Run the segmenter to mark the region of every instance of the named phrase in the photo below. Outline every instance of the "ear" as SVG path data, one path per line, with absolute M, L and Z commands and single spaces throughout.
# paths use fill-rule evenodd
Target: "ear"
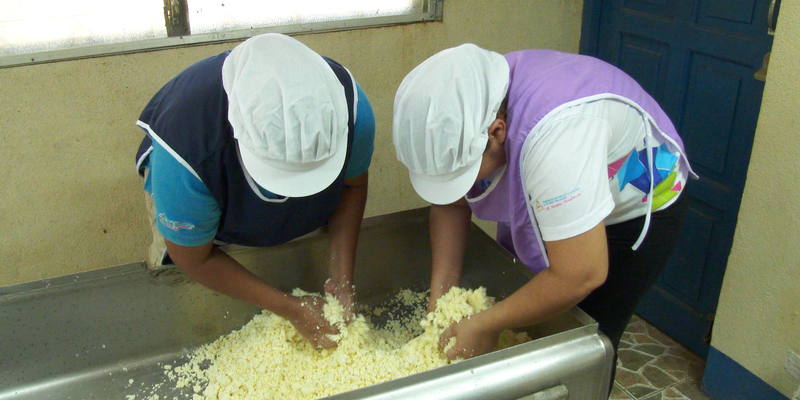
M 491 124 L 488 130 L 489 139 L 495 141 L 501 145 L 505 143 L 507 133 L 506 130 L 506 123 L 503 119 L 498 118 Z

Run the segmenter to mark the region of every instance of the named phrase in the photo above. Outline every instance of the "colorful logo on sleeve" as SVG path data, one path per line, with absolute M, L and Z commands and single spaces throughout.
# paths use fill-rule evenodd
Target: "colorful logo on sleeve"
M 537 199 L 536 204 L 536 211 L 549 211 L 555 209 L 564 205 L 576 199 L 581 196 L 582 192 L 580 188 L 576 188 L 567 193 L 544 200 L 540 203 Z
M 158 218 L 160 223 L 166 227 L 175 231 L 185 230 L 190 230 L 194 228 L 194 225 L 190 223 L 175 221 L 169 220 L 163 213 L 159 213 Z
M 608 165 L 608 179 L 617 177 L 620 193 L 628 184 L 645 194 L 641 202 L 646 202 L 650 187 L 650 166 L 648 162 L 647 148 L 637 151 L 633 150 L 626 156 Z M 669 152 L 667 144 L 663 144 L 658 147 L 651 148 L 654 170 L 652 174 L 653 180 L 653 210 L 657 209 L 679 193 L 681 189 L 680 182 L 674 183 L 677 174 L 673 171 L 679 157 Z

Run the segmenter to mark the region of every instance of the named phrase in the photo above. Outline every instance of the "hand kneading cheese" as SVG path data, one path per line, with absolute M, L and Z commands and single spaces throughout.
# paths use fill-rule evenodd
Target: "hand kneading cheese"
M 454 288 L 438 300 L 436 311 L 425 315 L 424 302 L 427 294 L 402 291 L 394 301 L 413 307 L 414 311 L 400 319 L 393 318 L 380 329 L 374 326 L 362 313 L 345 326 L 342 307 L 332 295 L 326 294 L 325 317 L 340 329 L 340 333 L 331 338 L 338 342 L 337 348 L 316 350 L 285 319 L 264 310 L 242 328 L 201 347 L 192 353 L 187 363 L 167 371 L 169 378 L 176 382 L 177 388 L 193 388 L 195 400 L 228 399 L 316 399 L 387 381 L 449 364 L 438 344 L 440 334 L 452 323 L 489 307 L 493 304 L 493 298 L 486 296 L 485 289 L 469 290 Z M 497 349 L 511 346 L 531 340 L 527 334 L 504 331 Z M 392 307 L 371 310 L 373 315 L 391 314 Z M 308 295 L 296 290 L 294 295 Z

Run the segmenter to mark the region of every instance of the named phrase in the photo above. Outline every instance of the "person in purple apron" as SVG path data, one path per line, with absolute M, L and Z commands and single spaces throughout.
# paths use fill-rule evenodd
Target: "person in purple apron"
M 324 290 L 333 293 L 350 312 L 354 306 L 352 280 L 357 239 L 366 201 L 369 168 L 374 142 L 374 115 L 365 95 L 347 69 L 329 58 L 321 56 L 293 38 L 278 34 L 263 34 L 248 39 L 235 48 L 194 63 L 163 86 L 143 110 L 136 124 L 146 133 L 136 155 L 138 171 L 143 177 L 154 238 L 146 263 L 150 269 L 173 263 L 190 277 L 213 290 L 264 308 L 289 320 L 314 347 L 331 347 L 336 344 L 325 335 L 337 332 L 323 317 L 323 301 L 316 296 L 291 296 L 264 282 L 217 246 L 228 244 L 259 247 L 274 246 L 301 236 L 327 224 L 330 232 L 329 280 Z
M 592 57 L 547 50 L 525 50 L 502 55 L 468 44 L 438 52 L 411 71 L 401 83 L 394 101 L 393 139 L 398 159 L 408 168 L 412 186 L 421 197 L 432 204 L 430 212 L 432 271 L 429 311 L 450 287 L 459 285 L 466 237 L 472 215 L 498 223 L 496 239 L 537 275 L 509 297 L 490 308 L 450 326 L 440 337 L 442 347 L 453 337 L 456 344 L 446 352 L 449 358 L 478 356 L 493 349 L 502 330 L 525 327 L 554 317 L 577 305 L 599 322 L 599 330 L 610 338 L 616 353 L 622 333 L 643 295 L 659 276 L 676 244 L 687 205 L 686 196 L 680 196 L 687 179 L 695 177 L 687 161 L 682 141 L 669 119 L 656 102 L 633 79 L 615 67 Z

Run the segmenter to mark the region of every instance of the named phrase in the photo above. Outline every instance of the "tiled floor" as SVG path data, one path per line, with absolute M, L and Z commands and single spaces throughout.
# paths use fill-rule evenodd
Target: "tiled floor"
M 639 317 L 634 316 L 623 335 L 620 345 L 615 383 L 609 400 L 711 400 L 700 392 L 700 387 L 705 361 L 670 338 Z

